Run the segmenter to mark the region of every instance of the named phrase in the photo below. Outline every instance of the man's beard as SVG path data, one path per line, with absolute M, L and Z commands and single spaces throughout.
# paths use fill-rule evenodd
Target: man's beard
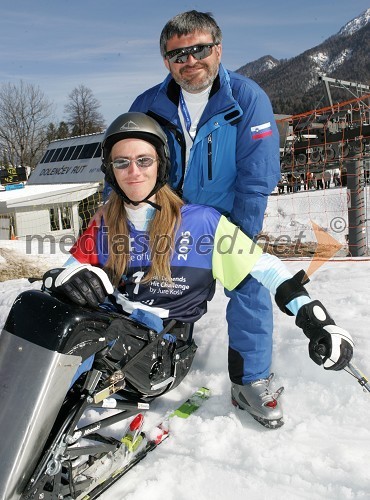
M 194 83 L 192 77 L 188 78 L 188 79 L 181 76 L 181 71 L 179 76 L 173 76 L 177 84 L 178 84 L 186 91 L 190 93 L 197 93 L 202 91 L 211 86 L 216 77 L 218 73 L 219 64 L 217 63 L 213 65 L 202 65 L 202 67 L 206 72 L 205 76 L 200 80 L 196 79 Z

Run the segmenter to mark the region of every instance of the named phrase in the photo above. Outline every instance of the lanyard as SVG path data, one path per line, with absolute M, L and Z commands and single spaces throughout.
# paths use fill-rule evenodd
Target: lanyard
M 186 128 L 189 135 L 192 139 L 193 141 L 193 139 L 190 134 L 191 122 L 190 114 L 183 95 L 182 91 L 180 91 L 180 105 L 181 111 L 183 115 Z

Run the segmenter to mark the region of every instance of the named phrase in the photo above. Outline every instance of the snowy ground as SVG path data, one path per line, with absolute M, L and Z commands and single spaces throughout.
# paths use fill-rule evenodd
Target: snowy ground
M 106 493 L 101 496 L 101 500 L 245 500 L 323 500 L 370 499 L 370 393 L 364 391 L 349 373 L 326 371 L 314 364 L 308 356 L 306 336 L 295 326 L 293 318 L 284 315 L 275 307 L 275 333 L 272 371 L 276 373 L 275 386 L 286 386 L 282 397 L 285 425 L 277 430 L 266 430 L 245 412 L 235 409 L 230 402 L 230 386 L 227 373 L 227 330 L 225 318 L 226 299 L 220 286 L 207 314 L 197 323 L 195 338 L 199 348 L 191 372 L 178 388 L 153 403 L 151 412 L 147 414 L 147 426 L 158 422 L 162 414 L 203 385 L 211 388 L 212 396 L 199 411 L 187 420 L 173 419 L 171 423 L 171 437 L 167 440 Z M 366 259 L 340 259 L 324 264 L 312 277 L 308 287 L 313 298 L 319 298 L 329 310 L 338 324 L 352 333 L 356 344 L 353 362 L 370 377 L 369 294 L 370 261 Z M 25 278 L 0 282 L 0 320 L 3 324 L 13 301 L 19 292 L 27 288 L 39 288 L 39 283 L 30 284 Z M 66 257 L 62 255 L 48 256 L 28 257 L 29 262 L 45 268 L 62 264 Z M 308 268 L 309 260 L 285 262 L 292 272 Z M 21 244 L 13 253 L 21 252 Z

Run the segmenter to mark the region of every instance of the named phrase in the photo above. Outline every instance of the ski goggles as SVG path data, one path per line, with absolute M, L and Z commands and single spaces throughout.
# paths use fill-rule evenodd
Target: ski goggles
M 197 60 L 201 60 L 210 56 L 211 55 L 213 46 L 218 45 L 215 43 L 211 43 L 207 44 L 200 44 L 188 47 L 175 49 L 170 51 L 165 54 L 165 58 L 171 62 L 181 64 L 186 63 L 190 55 Z

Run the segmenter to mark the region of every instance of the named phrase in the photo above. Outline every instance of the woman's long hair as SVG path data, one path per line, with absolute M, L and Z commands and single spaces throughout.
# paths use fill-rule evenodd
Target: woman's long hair
M 162 209 L 156 211 L 154 217 L 149 225 L 149 246 L 152 264 L 149 271 L 141 282 L 147 282 L 156 277 L 171 283 L 170 263 L 175 245 L 175 235 L 181 220 L 181 209 L 183 202 L 166 184 L 156 194 L 156 202 Z M 121 277 L 128 269 L 130 256 L 130 237 L 127 217 L 124 202 L 113 190 L 104 211 L 105 223 L 108 229 L 109 255 L 105 269 L 115 287 L 119 284 Z

